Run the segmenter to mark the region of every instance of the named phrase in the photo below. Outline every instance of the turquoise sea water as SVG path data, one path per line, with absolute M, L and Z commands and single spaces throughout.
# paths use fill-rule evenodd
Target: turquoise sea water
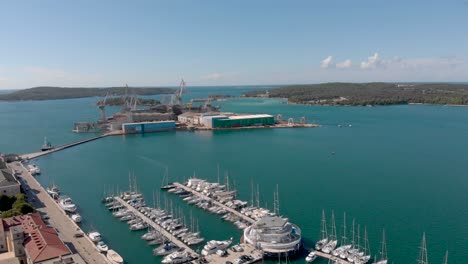
M 115 248 L 130 263 L 157 263 L 159 259 L 153 256 L 149 246 L 139 238 L 143 232 L 130 232 L 127 225 L 115 220 L 99 201 L 106 185 L 127 189 L 129 172 L 134 173 L 142 190 L 150 203 L 153 190 L 157 191 L 167 166 L 172 180 L 182 180 L 194 175 L 216 181 L 218 163 L 223 176 L 226 170 L 238 190 L 241 199 L 250 201 L 251 180 L 260 186 L 262 204 L 272 208 L 274 187 L 279 184 L 281 213 L 300 226 L 307 246 L 319 237 L 321 210 L 325 209 L 329 219 L 332 208 L 336 215 L 338 234 L 341 235 L 343 211 L 347 212 L 348 231 L 353 217 L 362 227 L 367 226 L 372 254 L 378 254 L 382 229 L 386 229 L 389 258 L 395 263 L 416 263 L 422 232 L 427 234 L 430 263 L 441 263 L 446 249 L 449 249 L 449 263 L 465 263 L 468 248 L 468 107 L 425 106 L 357 107 L 318 107 L 283 104 L 281 100 L 255 99 L 233 99 L 221 103 L 223 111 L 278 114 L 298 119 L 303 116 L 323 126 L 311 129 L 283 129 L 204 132 L 173 132 L 105 138 L 44 157 L 36 161 L 44 173 L 37 178 L 45 185 L 54 181 L 76 201 L 85 220 L 85 229 L 99 229 L 111 248 Z M 92 104 L 96 98 L 35 102 L 0 103 L 0 151 L 22 153 L 37 151 L 45 135 L 55 144 L 66 143 L 89 135 L 71 133 L 71 125 L 78 120 L 95 120 L 99 114 Z M 202 235 L 208 239 L 239 238 L 241 232 L 218 217 L 186 204 L 176 195 L 167 195 L 175 207 L 183 209 L 188 219 L 190 212 L 198 219 Z M 237 95 L 250 88 L 244 87 L 194 88 L 188 96 L 197 97 L 213 93 L 229 93 Z

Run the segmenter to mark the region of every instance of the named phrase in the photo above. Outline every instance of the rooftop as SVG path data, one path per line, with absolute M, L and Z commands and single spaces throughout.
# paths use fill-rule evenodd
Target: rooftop
M 266 228 L 283 227 L 288 221 L 288 219 L 275 216 L 268 216 L 264 217 L 255 223 L 254 226 L 256 228 Z
M 229 119 L 236 120 L 241 119 L 245 119 L 262 118 L 270 118 L 274 117 L 272 115 L 264 114 L 254 114 L 250 115 L 242 115 L 230 116 Z
M 0 187 L 12 186 L 13 185 L 18 185 L 19 183 L 9 170 L 5 169 L 0 169 Z
M 45 227 L 34 230 L 31 234 L 29 238 L 25 242 L 25 248 L 29 256 L 34 263 L 43 261 L 55 258 L 66 255 L 71 254 L 70 249 L 62 242 L 54 228 L 50 227 Z

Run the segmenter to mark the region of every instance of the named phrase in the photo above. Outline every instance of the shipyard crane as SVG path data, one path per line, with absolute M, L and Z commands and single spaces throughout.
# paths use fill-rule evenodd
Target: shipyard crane
M 108 91 L 106 94 L 106 95 L 103 100 L 98 102 L 98 106 L 100 113 L 101 117 L 101 121 L 105 122 L 107 120 L 105 110 L 106 102 L 109 95 Z
M 182 78 L 178 89 L 177 89 L 175 93 L 172 97 L 171 104 L 174 105 L 181 105 L 182 103 L 182 95 L 186 86 L 186 84 L 183 78 Z

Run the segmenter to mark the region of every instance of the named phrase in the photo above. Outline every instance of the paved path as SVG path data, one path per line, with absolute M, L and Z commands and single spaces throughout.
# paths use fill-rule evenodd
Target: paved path
M 114 197 L 114 199 L 121 203 L 123 205 L 128 209 L 135 215 L 139 217 L 145 222 L 152 226 L 155 230 L 157 230 L 167 238 L 171 240 L 173 243 L 182 248 L 186 248 L 184 249 L 193 255 L 199 256 L 198 255 L 198 254 L 187 245 L 174 236 L 163 228 L 133 207 L 131 206 L 122 199 L 119 197 Z
M 173 183 L 176 187 L 177 187 L 181 188 L 191 193 L 204 199 L 205 200 L 210 201 L 214 204 L 220 207 L 221 207 L 227 211 L 236 215 L 246 221 L 250 223 L 255 223 L 255 220 L 225 205 L 211 198 L 184 185 L 177 182 Z
M 98 252 L 93 243 L 86 236 L 79 238 L 73 237 L 80 229 L 63 211 L 54 200 L 50 197 L 42 186 L 38 182 L 20 162 L 9 163 L 10 169 L 21 171 L 20 180 L 22 186 L 26 192 L 28 198 L 32 200 L 32 204 L 37 210 L 46 214 L 50 217 L 49 221 L 51 224 L 57 231 L 62 240 L 67 244 L 71 243 L 75 249 L 87 263 L 109 264 L 110 263 L 104 255 Z
M 315 251 L 317 256 L 318 256 L 334 261 L 334 263 L 345 264 L 351 264 L 351 262 L 344 260 L 338 257 L 336 257 L 330 254 L 327 254 L 323 252 L 316 250 L 318 251 Z

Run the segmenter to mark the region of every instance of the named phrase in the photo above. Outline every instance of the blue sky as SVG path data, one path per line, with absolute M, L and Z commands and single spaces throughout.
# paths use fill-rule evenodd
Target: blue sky
M 188 85 L 223 85 L 313 83 L 335 81 L 468 81 L 468 0 L 452 1 L 333 1 L 319 0 L 297 1 L 202 1 L 4 1 L 0 1 L 0 89 L 21 88 L 43 85 L 72 86 L 110 86 L 128 83 L 133 86 L 154 85 L 177 85 L 181 77 L 185 78 Z

